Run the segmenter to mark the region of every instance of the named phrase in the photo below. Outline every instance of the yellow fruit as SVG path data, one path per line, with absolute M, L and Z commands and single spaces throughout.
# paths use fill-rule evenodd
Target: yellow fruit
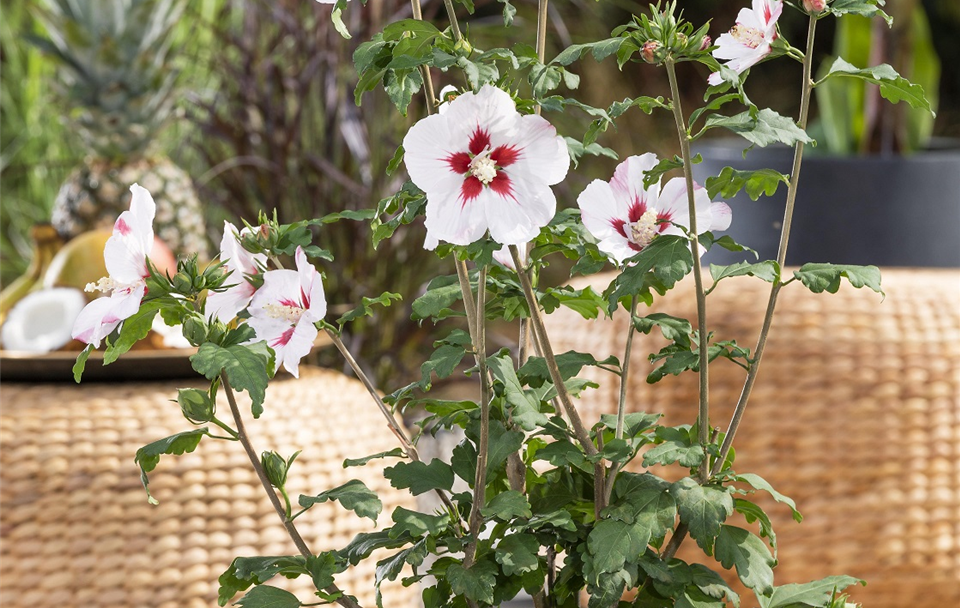
M 43 278 L 43 287 L 71 287 L 83 290 L 88 283 L 94 283 L 108 275 L 104 259 L 104 247 L 112 234 L 111 230 L 95 230 L 78 235 L 63 246 L 50 263 Z M 176 271 L 176 260 L 169 248 L 161 241 L 155 238 L 153 248 L 149 256 L 151 262 L 161 274 L 168 271 L 172 276 Z
M 48 266 L 63 243 L 55 229 L 49 224 L 35 224 L 31 230 L 31 236 L 33 243 L 33 255 L 30 266 L 24 274 L 5 286 L 0 295 L 0 324 L 11 308 L 26 295 L 40 287 L 41 280 Z

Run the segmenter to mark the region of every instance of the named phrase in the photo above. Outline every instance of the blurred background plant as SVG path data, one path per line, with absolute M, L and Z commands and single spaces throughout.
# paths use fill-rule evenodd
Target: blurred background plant
M 178 19 L 169 19 L 168 52 L 160 74 L 175 74 L 179 94 L 169 95 L 172 120 L 151 139 L 151 149 L 183 169 L 194 181 L 208 228 L 208 242 L 217 244 L 224 218 L 255 218 L 259 210 L 277 209 L 279 220 L 287 222 L 341 211 L 367 208 L 396 191 L 405 179 L 401 173 L 385 176 L 383 171 L 408 127 L 424 113 L 417 99 L 404 120 L 380 93 L 368 93 L 362 109 L 353 102 L 353 50 L 388 20 L 411 16 L 407 0 L 369 0 L 365 6 L 353 1 L 343 16 L 354 38 L 344 41 L 329 24 L 329 6 L 306 0 L 190 0 Z M 24 271 L 30 259 L 30 226 L 51 219 L 60 188 L 90 155 L 67 122 L 78 115 L 63 104 L 64 76 L 77 73 L 25 41 L 30 33 L 56 42 L 37 17 L 74 4 L 61 0 L 26 3 L 21 0 L 0 0 L 0 194 L 0 279 L 5 285 Z M 385 387 L 416 375 L 414 351 L 429 351 L 433 337 L 410 319 L 409 304 L 437 270 L 433 258 L 422 251 L 423 233 L 415 226 L 371 251 L 369 227 L 362 222 L 340 222 L 322 237 L 337 259 L 326 267 L 328 300 L 344 306 L 387 290 L 403 294 L 404 305 L 387 308 L 354 335 L 350 347 Z M 552 4 L 547 56 L 552 57 L 571 44 L 604 37 L 637 7 L 627 0 L 575 0 Z M 579 71 L 581 100 L 600 107 L 626 97 L 666 95 L 669 89 L 661 71 L 630 63 L 620 72 L 611 60 L 599 65 L 588 59 Z M 619 119 L 619 130 L 602 133 L 599 142 L 622 156 L 645 150 L 667 157 L 678 151 L 667 122 L 634 110 Z M 537 10 L 535 2 L 515 2 L 514 28 L 506 40 L 491 33 L 503 22 L 504 3 L 497 0 L 476 1 L 470 35 L 475 45 L 486 49 L 526 41 Z M 960 5 L 954 0 L 924 0 L 936 51 L 946 66 L 960 64 Z M 756 102 L 786 114 L 795 113 L 797 101 L 784 95 L 800 76 L 800 70 L 762 64 L 753 69 L 763 75 L 749 92 Z M 960 95 L 960 71 L 946 70 L 941 79 L 941 107 L 933 133 L 960 136 L 957 100 Z M 733 23 L 741 3 L 717 3 L 713 0 L 681 0 L 686 17 L 696 23 L 711 18 L 714 38 Z M 561 206 L 569 206 L 589 180 L 610 174 L 617 161 L 600 157 L 582 165 L 557 193 Z M 698 65 L 680 64 L 681 96 L 699 97 L 705 73 Z M 575 112 L 550 114 L 559 131 L 576 138 L 588 127 L 588 116 Z M 175 9 L 183 0 L 92 0 L 84 5 L 117 3 Z M 783 19 L 783 34 L 795 44 L 802 39 L 803 19 Z M 443 3 L 433 0 L 424 4 L 424 17 L 443 23 Z M 445 74 L 436 74 L 435 90 L 446 84 L 464 86 Z M 821 60 L 830 55 L 829 43 L 820 45 Z M 826 38 L 834 20 L 823 20 Z

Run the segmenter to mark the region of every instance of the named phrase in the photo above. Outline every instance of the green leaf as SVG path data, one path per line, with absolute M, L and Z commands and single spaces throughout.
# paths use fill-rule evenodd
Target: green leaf
M 399 301 L 403 299 L 399 293 L 385 292 L 375 298 L 362 297 L 361 301 L 361 305 L 353 309 L 337 319 L 336 323 L 341 326 L 349 322 L 362 317 L 372 317 L 374 314 L 373 306 L 377 305 L 386 307 L 390 306 L 393 301 Z
M 565 381 L 579 374 L 584 366 L 613 366 L 619 371 L 620 365 L 618 360 L 613 356 L 599 362 L 592 354 L 570 350 L 555 357 L 561 378 Z M 549 370 L 543 357 L 531 357 L 518 371 L 519 378 L 525 384 L 535 387 L 539 387 L 552 380 Z
M 444 313 L 455 303 L 462 298 L 462 293 L 457 275 L 439 276 L 430 281 L 424 294 L 412 302 L 413 319 L 417 320 L 440 317 Z
M 459 564 L 453 564 L 446 569 L 445 577 L 452 590 L 456 594 L 484 604 L 493 604 L 497 570 L 496 566 L 486 561 L 480 561 L 468 569 Z
M 774 588 L 771 594 L 757 595 L 762 608 L 819 608 L 825 606 L 833 596 L 848 587 L 857 583 L 866 584 L 862 580 L 844 575 L 830 576 L 823 579 L 801 584 L 787 584 Z
M 690 534 L 708 555 L 712 555 L 714 540 L 720 532 L 721 525 L 733 512 L 733 499 L 727 490 L 713 485 L 700 485 L 694 478 L 687 477 L 675 482 L 670 488 L 676 500 L 681 520 L 688 525 Z
M 276 575 L 281 574 L 289 578 L 294 578 L 307 572 L 304 558 L 297 556 L 259 556 L 255 557 L 236 557 L 219 579 L 218 605 L 225 606 L 237 593 L 246 589 L 252 585 L 260 585 Z
M 376 210 L 372 209 L 350 210 L 349 209 L 338 212 L 331 213 L 319 218 L 318 223 L 325 224 L 329 224 L 337 222 L 344 219 L 356 221 L 368 221 L 376 217 Z
M 639 331 L 645 334 L 649 334 L 654 326 L 658 327 L 665 338 L 689 349 L 691 347 L 690 336 L 693 330 L 689 321 L 685 319 L 679 318 L 663 313 L 653 313 L 643 317 L 634 317 L 633 322 L 635 328 Z
M 507 430 L 501 422 L 497 420 L 492 420 L 490 424 L 489 435 L 489 446 L 487 460 L 487 472 L 488 478 L 505 462 L 510 454 L 519 451 L 523 444 L 524 436 L 524 432 Z
M 767 260 L 759 263 L 750 263 L 741 261 L 731 265 L 723 266 L 711 264 L 710 269 L 711 276 L 714 280 L 714 285 L 706 293 L 712 292 L 718 282 L 725 278 L 740 276 L 754 276 L 768 282 L 772 283 L 780 280 L 780 271 L 779 264 L 774 260 Z
M 538 554 L 541 545 L 533 534 L 519 533 L 504 537 L 497 545 L 495 552 L 495 559 L 502 567 L 504 574 L 510 576 L 536 571 L 540 565 Z
M 622 515 L 629 514 L 633 524 L 648 532 L 652 538 L 662 538 L 668 530 L 673 529 L 677 510 L 676 502 L 669 489 L 669 484 L 649 473 L 641 474 L 630 473 L 628 478 L 620 479 L 628 473 L 621 473 L 618 477 L 615 489 L 617 501 L 625 503 L 629 508 L 617 510 Z
M 838 57 L 831 66 L 828 73 L 816 83 L 818 85 L 836 76 L 843 76 L 861 79 L 879 86 L 881 95 L 886 99 L 894 103 L 905 101 L 912 107 L 926 110 L 934 114 L 921 86 L 911 83 L 899 75 L 888 63 L 869 68 L 861 69 Z
M 734 507 L 735 511 L 743 515 L 747 523 L 759 522 L 760 536 L 768 539 L 775 558 L 777 557 L 778 550 L 776 536 L 771 520 L 764 510 L 759 505 L 747 500 L 738 498 L 734 500 Z
M 93 344 L 88 344 L 78 355 L 74 365 L 73 365 L 72 370 L 75 382 L 79 384 L 87 361 L 94 348 Z
M 591 43 L 571 45 L 554 58 L 550 63 L 566 66 L 581 58 L 589 50 L 598 62 L 616 53 L 623 42 L 624 38 L 610 38 Z
M 276 587 L 266 586 L 257 586 L 234 604 L 246 608 L 298 608 L 302 605 L 295 595 L 285 590 Z
M 262 407 L 269 378 L 268 368 L 272 368 L 273 360 L 266 348 L 265 341 L 249 345 L 234 345 L 224 348 L 212 343 L 208 342 L 201 345 L 197 353 L 190 357 L 193 369 L 210 380 L 217 378 L 222 372 L 226 374 L 233 388 L 247 391 L 250 396 L 253 415 L 257 419 L 263 411 Z
M 140 307 L 136 313 L 123 321 L 117 340 L 108 344 L 103 357 L 103 365 L 107 365 L 115 361 L 123 354 L 129 351 L 135 343 L 146 337 L 152 328 L 153 320 L 162 305 L 161 301 L 157 299 L 142 303 Z
M 406 116 L 408 107 L 412 99 L 413 95 L 419 91 L 423 83 L 422 77 L 420 71 L 415 69 L 404 69 L 402 70 L 388 70 L 385 75 L 383 81 L 385 90 L 388 96 L 397 108 L 401 115 Z
M 885 20 L 888 26 L 892 25 L 893 19 L 878 7 L 884 4 L 884 0 L 835 0 L 827 6 L 827 11 L 837 16 L 841 16 L 847 14 L 854 14 L 868 17 L 879 16 Z
M 532 515 L 531 507 L 527 499 L 521 492 L 514 490 L 509 490 L 496 494 L 481 510 L 481 514 L 485 517 L 492 517 L 507 522 L 517 518 L 526 519 L 530 519 Z
M 450 523 L 450 518 L 447 514 L 431 515 L 410 510 L 403 507 L 396 507 L 392 515 L 395 525 L 391 528 L 390 535 L 395 539 L 406 533 L 413 537 L 419 537 L 426 534 L 436 535 L 442 532 Z
M 434 25 L 428 21 L 409 18 L 390 23 L 383 30 L 383 39 L 389 41 L 403 39 L 408 32 L 415 38 L 420 38 L 424 37 L 431 38 L 441 35 L 440 30 Z
M 509 27 L 513 24 L 513 22 L 516 12 L 516 8 L 507 0 L 497 0 L 504 5 L 502 13 L 503 17 L 504 26 Z
M 765 544 L 760 538 L 746 530 L 735 526 L 722 525 L 716 540 L 716 557 L 724 567 L 728 569 L 735 567 L 740 581 L 747 587 L 760 594 L 769 595 L 773 588 L 773 572 L 772 568 L 776 563 Z
M 688 565 L 687 570 L 692 584 L 696 586 L 699 591 L 712 598 L 717 599 L 723 599 L 725 598 L 731 602 L 735 608 L 738 608 L 740 604 L 740 598 L 738 594 L 732 590 L 720 574 L 701 564 L 694 563 Z M 727 606 L 724 602 L 723 606 Z
M 707 177 L 706 184 L 708 194 L 711 199 L 719 195 L 723 198 L 728 199 L 734 197 L 740 190 L 745 189 L 749 197 L 755 201 L 759 199 L 760 195 L 773 196 L 781 182 L 789 186 L 789 177 L 773 169 L 745 170 L 738 170 L 725 166 L 717 177 Z
M 344 508 L 354 511 L 358 516 L 370 518 L 375 524 L 382 509 L 382 504 L 377 495 L 360 480 L 351 480 L 342 485 L 314 496 L 300 495 L 299 500 L 300 506 L 306 508 L 331 500 L 337 500 Z
M 661 443 L 644 453 L 643 458 L 644 466 L 648 467 L 657 464 L 666 465 L 678 463 L 682 466 L 691 468 L 699 466 L 705 456 L 704 447 L 692 439 L 686 430 L 668 427 L 657 427 L 656 436 Z
M 650 286 L 650 279 L 647 275 L 651 270 L 656 279 L 660 281 L 664 289 L 669 289 L 692 270 L 693 260 L 689 244 L 686 238 L 674 235 L 657 236 L 648 247 L 628 260 L 632 264 L 622 271 L 607 290 L 610 312 L 615 311 L 621 299 L 637 294 Z
M 712 115 L 707 118 L 705 129 L 717 127 L 724 127 L 735 133 L 739 134 L 753 144 L 762 147 L 776 143 L 782 143 L 791 147 L 798 142 L 813 143 L 812 139 L 789 118 L 780 115 L 769 109 L 762 109 L 755 117 L 749 110 L 731 117 L 716 115 Z
M 778 502 L 786 505 L 791 509 L 794 520 L 800 523 L 803 517 L 797 509 L 796 505 L 794 500 L 782 494 L 773 488 L 768 482 L 758 475 L 749 473 L 737 474 L 734 480 L 745 483 L 758 490 L 767 492 Z
M 605 519 L 596 523 L 587 538 L 587 548 L 593 559 L 593 571 L 597 574 L 616 572 L 622 569 L 627 560 L 631 560 L 644 551 L 650 539 L 649 530 L 643 527 L 614 519 Z M 596 579 L 588 582 L 596 583 Z
M 385 580 L 395 580 L 407 563 L 414 565 L 421 565 L 427 554 L 427 545 L 425 537 L 413 545 L 399 552 L 388 558 L 378 561 L 377 565 L 375 583 L 378 587 Z
M 418 495 L 436 489 L 451 490 L 454 479 L 454 472 L 450 465 L 438 459 L 432 459 L 429 464 L 418 461 L 399 463 L 391 467 L 384 469 L 384 475 L 390 482 L 393 487 L 400 489 L 409 488 L 413 495 Z
M 823 263 L 806 263 L 798 270 L 794 272 L 794 276 L 809 289 L 816 294 L 825 291 L 832 293 L 837 293 L 842 277 L 846 277 L 853 287 L 858 288 L 865 286 L 880 294 L 885 295 L 881 287 L 881 276 L 879 268 L 871 266 L 842 265 Z
M 208 428 L 203 428 L 179 433 L 151 443 L 138 449 L 135 455 L 135 461 L 141 468 L 141 481 L 146 492 L 150 503 L 155 505 L 159 502 L 149 493 L 147 473 L 151 472 L 157 465 L 162 454 L 181 455 L 195 450 L 203 436 L 209 435 Z
M 511 407 L 511 419 L 524 430 L 530 432 L 548 423 L 548 417 L 539 411 L 539 400 L 525 392 L 517 376 L 512 358 L 507 354 L 500 356 L 488 358 L 487 363 L 496 380 L 502 384 L 506 401 Z
M 677 599 L 674 608 L 725 608 L 726 604 L 721 600 L 713 598 L 696 588 L 687 587 Z
M 410 535 L 393 535 L 391 528 L 370 533 L 358 533 L 349 544 L 338 552 L 340 556 L 348 561 L 351 565 L 355 566 L 368 557 L 375 551 L 379 549 L 395 549 L 414 541 Z
M 346 468 L 356 466 L 362 466 L 373 460 L 390 457 L 402 458 L 405 457 L 404 451 L 400 447 L 387 451 L 381 452 L 357 459 L 345 459 L 343 463 L 343 468 Z

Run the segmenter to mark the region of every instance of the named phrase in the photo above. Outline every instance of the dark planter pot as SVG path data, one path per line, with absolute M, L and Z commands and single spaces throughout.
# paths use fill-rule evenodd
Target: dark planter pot
M 804 158 L 786 262 L 789 266 L 810 262 L 887 266 L 960 267 L 960 147 L 941 148 L 902 157 L 823 157 L 808 153 Z M 738 242 L 759 251 L 761 259 L 776 259 L 787 188 L 782 184 L 774 196 L 753 201 L 743 192 L 728 202 L 733 210 L 733 222 L 727 233 Z M 727 165 L 739 170 L 771 168 L 789 175 L 794 151 L 785 147 L 753 149 L 744 160 L 741 153 L 746 144 L 741 140 L 724 139 L 704 142 L 696 147 L 704 162 L 693 166 L 696 182 L 703 184 L 708 176 L 717 175 Z M 745 255 L 715 248 L 704 259 L 710 263 L 727 264 L 746 259 Z

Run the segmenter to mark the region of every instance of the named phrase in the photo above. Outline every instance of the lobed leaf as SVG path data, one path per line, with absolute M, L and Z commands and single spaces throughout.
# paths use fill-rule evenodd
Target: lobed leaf
M 418 461 L 402 462 L 384 469 L 384 475 L 390 482 L 393 487 L 400 489 L 409 489 L 414 496 L 433 490 L 440 489 L 450 491 L 453 485 L 454 473 L 450 465 L 438 459 L 432 459 L 429 464 Z
M 773 588 L 772 592 L 768 594 L 758 594 L 757 598 L 762 608 L 818 608 L 826 605 L 835 594 L 854 584 L 866 584 L 862 580 L 844 575 L 830 576 L 823 579 L 801 584 L 788 584 Z
M 738 527 L 727 525 L 721 525 L 716 541 L 716 557 L 726 569 L 736 568 L 738 577 L 745 586 L 753 590 L 758 594 L 771 594 L 773 590 L 773 567 L 776 563 L 765 544 L 760 538 L 746 530 Z
M 733 512 L 733 499 L 726 489 L 712 485 L 701 485 L 692 477 L 686 477 L 671 485 L 671 492 L 676 500 L 681 520 L 688 525 L 690 534 L 708 555 L 712 555 L 714 542 L 721 530 L 721 525 Z M 731 565 L 724 563 L 728 569 Z
M 344 508 L 354 511 L 358 516 L 370 518 L 375 524 L 382 509 L 382 504 L 376 493 L 371 490 L 360 480 L 351 480 L 342 485 L 314 496 L 300 495 L 299 500 L 299 505 L 304 508 L 332 500 L 338 501 Z
M 707 177 L 705 184 L 710 198 L 714 198 L 718 195 L 726 199 L 732 198 L 741 190 L 745 189 L 749 197 L 756 202 L 762 193 L 768 197 L 774 195 L 780 183 L 789 184 L 789 177 L 772 169 L 746 170 L 737 170 L 729 166 L 723 168 L 718 176 Z
M 225 373 L 234 389 L 248 392 L 254 417 L 258 418 L 263 411 L 262 405 L 264 401 L 267 386 L 275 359 L 267 349 L 265 341 L 247 345 L 232 345 L 225 348 L 213 343 L 208 342 L 201 345 L 197 353 L 190 357 L 193 369 L 210 380 L 217 378 L 221 373 Z
M 159 502 L 149 492 L 147 473 L 155 469 L 162 455 L 181 455 L 195 450 L 203 436 L 209 436 L 209 430 L 205 427 L 176 434 L 151 443 L 138 449 L 135 455 L 135 461 L 141 469 L 141 481 L 146 492 L 150 503 L 155 505 Z
M 824 263 L 807 263 L 794 273 L 795 277 L 810 290 L 815 293 L 826 291 L 830 293 L 837 293 L 842 277 L 846 277 L 853 287 L 860 288 L 865 286 L 878 293 L 885 295 L 881 287 L 881 276 L 879 268 L 872 266 L 843 265 Z

